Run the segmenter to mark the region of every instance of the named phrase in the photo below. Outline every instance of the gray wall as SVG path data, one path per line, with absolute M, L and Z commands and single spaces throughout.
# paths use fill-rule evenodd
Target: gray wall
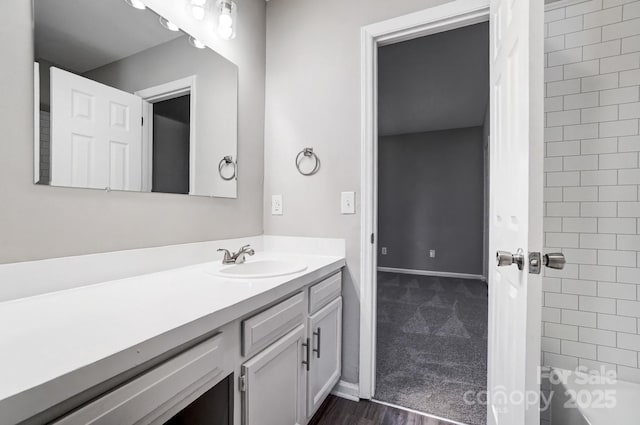
M 483 131 L 482 127 L 469 128 L 381 137 L 379 143 L 379 166 L 378 171 L 379 197 L 378 220 L 379 242 L 378 266 L 409 269 L 482 275 L 484 246 L 484 162 Z M 429 249 L 436 249 L 436 258 L 429 258 Z M 381 247 L 387 247 L 387 255 L 381 255 Z
M 242 159 L 242 174 L 238 182 L 238 199 L 215 199 L 166 194 L 111 192 L 81 189 L 55 188 L 33 184 L 33 46 L 31 1 L 0 1 L 0 55 L 3 65 L 0 69 L 0 127 L 2 131 L 0 146 L 0 263 L 190 242 L 255 235 L 262 233 L 264 97 L 265 65 L 265 2 L 261 0 L 238 0 L 242 21 L 239 25 L 237 38 L 231 42 L 220 43 L 223 54 L 239 66 L 239 155 Z
M 340 191 L 355 191 L 360 196 L 360 30 L 363 26 L 447 2 L 438 0 L 324 0 L 270 0 L 267 5 L 267 62 L 265 152 L 265 233 L 273 234 L 346 238 L 347 247 L 347 267 L 343 286 L 344 314 L 343 380 L 358 382 L 359 330 L 360 206 L 358 200 L 355 215 L 340 215 Z M 323 169 L 311 178 L 301 176 L 292 164 L 295 156 L 304 146 L 312 146 L 321 158 Z M 273 216 L 269 213 L 272 194 L 283 194 L 284 216 Z
M 476 24 L 382 47 L 378 53 L 378 135 L 383 136 L 482 126 L 489 97 L 489 22 Z

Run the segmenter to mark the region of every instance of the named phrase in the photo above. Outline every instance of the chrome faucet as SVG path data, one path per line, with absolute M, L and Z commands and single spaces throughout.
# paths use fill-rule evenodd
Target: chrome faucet
M 247 255 L 252 256 L 256 253 L 250 246 L 251 245 L 246 245 L 241 248 L 238 252 L 232 254 L 229 250 L 225 249 L 218 249 L 217 252 L 224 252 L 224 257 L 222 263 L 226 265 L 231 264 L 241 264 L 245 262 Z

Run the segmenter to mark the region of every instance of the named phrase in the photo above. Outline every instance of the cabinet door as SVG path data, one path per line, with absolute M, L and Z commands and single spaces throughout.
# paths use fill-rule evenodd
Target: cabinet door
M 311 418 L 338 381 L 341 375 L 342 316 L 342 298 L 339 297 L 309 318 L 309 328 L 311 343 L 311 361 L 308 382 L 307 409 L 307 417 Z
M 242 368 L 242 374 L 245 386 L 242 399 L 243 425 L 298 425 L 304 423 L 304 401 L 306 381 L 306 365 L 302 362 L 307 362 L 309 353 L 305 327 L 301 325 L 286 335 L 244 364 Z

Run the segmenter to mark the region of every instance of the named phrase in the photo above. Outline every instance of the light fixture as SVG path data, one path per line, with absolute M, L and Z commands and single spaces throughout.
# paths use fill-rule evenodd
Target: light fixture
M 206 6 L 207 0 L 190 0 L 189 8 L 194 19 L 201 21 L 204 20 L 206 13 Z
M 175 32 L 179 31 L 180 29 L 177 25 L 166 19 L 162 17 L 160 17 L 159 20 L 161 24 L 165 29 Z
M 130 6 L 137 9 L 142 10 L 146 9 L 146 6 L 142 0 L 124 0 L 126 4 L 127 3 Z
M 236 32 L 237 6 L 235 2 L 231 0 L 218 0 L 216 5 L 217 19 L 217 31 L 220 37 L 229 40 L 235 38 Z
M 203 42 L 191 36 L 189 38 L 189 43 L 194 47 L 200 49 L 204 49 L 206 46 Z

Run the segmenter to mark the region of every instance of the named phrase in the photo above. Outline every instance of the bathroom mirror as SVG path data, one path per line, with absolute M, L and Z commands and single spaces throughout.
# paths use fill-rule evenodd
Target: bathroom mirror
M 235 198 L 237 178 L 238 67 L 152 11 L 136 0 L 34 0 L 35 32 L 34 36 L 35 140 L 34 178 L 36 184 L 109 190 L 170 193 Z

